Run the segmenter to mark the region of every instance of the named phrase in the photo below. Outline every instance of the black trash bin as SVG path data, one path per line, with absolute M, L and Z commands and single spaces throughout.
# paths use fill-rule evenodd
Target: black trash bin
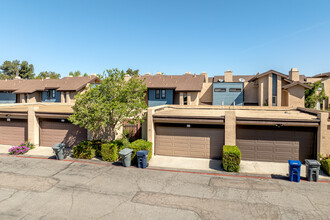
M 58 160 L 60 160 L 64 159 L 64 152 L 65 144 L 63 143 L 59 143 L 55 145 L 52 148 L 56 156 L 57 161 Z
M 305 160 L 306 170 L 306 177 L 308 181 L 313 181 L 318 182 L 319 176 L 320 166 L 321 164 L 316 160 L 307 159 Z
M 139 150 L 141 151 L 137 151 L 137 158 L 138 168 L 146 168 L 147 166 L 148 152 L 150 151 L 144 150 Z

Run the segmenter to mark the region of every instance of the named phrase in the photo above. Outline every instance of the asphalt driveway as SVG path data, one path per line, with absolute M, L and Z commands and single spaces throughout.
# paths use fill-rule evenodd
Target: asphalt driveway
M 328 210 L 330 206 L 330 183 L 312 183 L 308 182 L 294 183 L 278 179 L 263 179 L 196 174 L 132 168 L 119 167 L 100 164 L 42 159 L 10 157 L 1 155 L 0 160 L 0 219 L 131 219 L 262 219 L 325 219 L 330 218 L 330 214 Z

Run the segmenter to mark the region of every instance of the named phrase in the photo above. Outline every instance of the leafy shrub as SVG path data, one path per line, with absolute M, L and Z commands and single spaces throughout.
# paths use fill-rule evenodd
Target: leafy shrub
M 152 155 L 152 143 L 141 139 L 140 139 L 131 143 L 130 147 L 129 148 L 133 149 L 132 156 L 131 154 L 132 159 L 132 163 L 136 163 L 137 161 L 136 152 L 140 150 L 148 150 L 148 162 L 151 159 Z
M 330 176 L 330 155 L 326 156 L 324 156 L 320 155 L 320 161 L 322 169 Z
M 78 145 L 74 146 L 73 151 L 73 156 L 74 158 L 85 159 L 93 159 L 91 158 L 95 157 L 95 149 L 93 149 L 93 146 L 91 141 L 81 141 Z
M 222 162 L 224 170 L 230 172 L 238 172 L 240 168 L 241 153 L 238 147 L 236 146 L 223 145 L 223 155 Z
M 113 142 L 109 142 L 102 145 L 101 153 L 103 161 L 106 161 L 113 162 L 117 161 L 118 157 L 118 144 Z
M 30 148 L 24 145 L 21 146 L 21 145 L 17 146 L 14 146 L 12 147 L 8 150 L 9 154 L 13 155 L 17 155 L 27 153 L 30 149 Z
M 102 156 L 101 153 L 102 145 L 107 142 L 104 141 L 102 140 L 91 140 L 89 141 L 92 147 L 92 149 L 96 150 L 95 151 L 95 155 L 96 157 L 100 157 Z

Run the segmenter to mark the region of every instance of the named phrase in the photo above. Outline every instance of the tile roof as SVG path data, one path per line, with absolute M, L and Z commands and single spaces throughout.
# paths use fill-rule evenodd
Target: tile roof
M 253 81 L 257 79 L 272 73 L 273 74 L 279 75 L 284 78 L 288 78 L 288 75 L 286 75 L 277 71 L 273 70 L 271 70 L 264 72 L 265 73 L 255 75 L 254 77 L 249 80 L 249 81 Z
M 99 79 L 95 76 L 90 76 L 88 77 L 65 77 L 61 79 L 36 79 L 26 80 L 22 79 L 18 80 L 0 80 L 0 91 L 11 91 L 16 94 L 23 93 L 32 93 L 38 91 L 43 91 L 49 89 L 56 89 L 59 91 L 78 91 L 86 86 L 87 84 L 96 80 L 99 81 Z
M 145 75 L 140 77 L 144 79 L 144 80 L 148 89 L 153 88 L 175 89 L 175 91 L 201 91 L 202 89 L 203 84 L 204 80 L 204 76 L 202 75 L 185 74 L 183 75 Z
M 305 84 L 301 82 L 297 81 L 294 82 L 290 84 L 288 84 L 284 86 L 282 86 L 283 89 L 287 89 L 292 87 L 295 86 L 301 86 L 307 89 L 311 89 L 312 87 Z
M 312 78 L 319 78 L 326 77 L 330 77 L 330 72 L 326 72 L 328 73 L 324 73 L 318 74 L 313 76 Z

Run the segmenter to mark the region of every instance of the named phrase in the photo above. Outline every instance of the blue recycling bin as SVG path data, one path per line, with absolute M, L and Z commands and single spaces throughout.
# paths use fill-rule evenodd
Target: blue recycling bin
M 292 183 L 293 181 L 296 182 L 300 182 L 301 163 L 299 160 L 288 160 L 289 166 L 289 179 Z
M 147 167 L 147 163 L 148 153 L 150 151 L 144 150 L 139 150 L 141 151 L 137 151 L 137 158 L 138 168 L 145 168 Z

